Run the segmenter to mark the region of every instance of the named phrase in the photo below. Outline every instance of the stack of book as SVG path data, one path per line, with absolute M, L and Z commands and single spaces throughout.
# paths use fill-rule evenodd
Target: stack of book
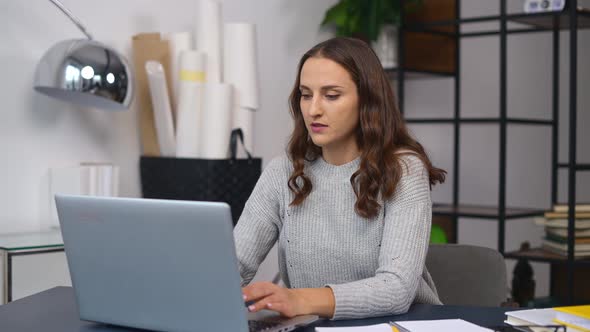
M 556 316 L 553 320 L 559 324 L 567 325 L 569 331 L 570 330 L 590 331 L 590 305 L 583 305 L 579 306 L 559 307 L 553 309 L 556 311 Z
M 555 205 L 552 211 L 546 211 L 543 218 L 535 218 L 535 223 L 539 225 L 545 226 L 545 237 L 543 241 L 543 249 L 562 255 L 567 255 L 568 251 L 568 209 L 567 205 Z M 582 205 L 576 205 L 575 212 L 575 229 L 574 234 L 575 238 L 574 253 L 574 258 L 583 258 L 590 257 L 590 204 L 584 204 Z
M 590 305 L 583 305 L 579 306 L 573 306 L 538 309 L 519 310 L 506 312 L 507 317 L 505 323 L 514 326 L 536 326 L 529 329 L 536 332 L 555 331 L 555 328 L 542 328 L 542 326 L 548 327 L 558 325 L 567 326 L 567 331 L 586 332 L 590 332 Z
M 76 166 L 62 167 L 54 167 L 49 169 L 49 220 L 42 225 L 51 228 L 58 228 L 59 224 L 55 200 L 55 194 L 78 195 L 103 196 L 117 197 L 119 192 L 119 166 L 110 163 L 90 162 L 83 162 Z

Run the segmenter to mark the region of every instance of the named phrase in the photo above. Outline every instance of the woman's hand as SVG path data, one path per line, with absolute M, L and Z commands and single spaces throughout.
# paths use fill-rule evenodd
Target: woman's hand
M 248 308 L 250 312 L 256 312 L 265 309 L 275 311 L 286 317 L 292 317 L 300 315 L 314 314 L 319 316 L 331 318 L 334 313 L 335 301 L 333 293 L 331 289 L 327 287 L 321 288 L 312 288 L 290 289 L 279 286 L 270 282 L 257 282 L 244 287 L 242 290 L 245 302 L 251 302 Z
M 247 286 L 242 289 L 245 302 L 254 302 L 247 307 L 250 312 L 257 312 L 263 309 L 273 310 L 284 316 L 289 317 L 306 314 L 305 309 L 304 299 L 297 294 L 296 290 L 292 289 L 284 288 L 270 282 L 256 282 Z

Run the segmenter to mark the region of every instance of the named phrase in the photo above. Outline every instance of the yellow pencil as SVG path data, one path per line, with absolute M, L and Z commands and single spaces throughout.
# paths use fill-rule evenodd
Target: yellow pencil
M 409 332 L 408 330 L 399 325 L 392 321 L 390 321 L 389 324 L 390 325 L 393 332 Z

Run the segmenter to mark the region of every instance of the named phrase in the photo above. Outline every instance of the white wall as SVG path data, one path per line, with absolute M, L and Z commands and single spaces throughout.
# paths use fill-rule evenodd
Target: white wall
M 138 166 L 140 146 L 135 105 L 130 111 L 119 113 L 80 109 L 35 93 L 32 89 L 35 66 L 45 51 L 59 40 L 84 37 L 74 25 L 48 1 L 36 0 L 26 2 L 0 1 L 0 70 L 4 78 L 0 84 L 1 109 L 0 132 L 0 154 L 2 162 L 0 177 L 0 233 L 37 230 L 44 225 L 48 210 L 47 175 L 49 167 L 72 165 L 84 161 L 111 161 L 121 166 L 121 196 L 140 197 Z M 257 24 L 259 65 L 261 85 L 261 109 L 256 113 L 255 154 L 263 157 L 264 163 L 283 151 L 291 127 L 287 104 L 287 98 L 293 83 L 296 64 L 303 52 L 330 35 L 320 32 L 319 26 L 326 8 L 334 4 L 335 0 L 294 2 L 286 0 L 257 1 L 223 0 L 225 22 L 245 21 Z M 96 39 L 114 47 L 130 57 L 130 37 L 136 33 L 154 31 L 167 32 L 193 30 L 197 1 L 180 0 L 162 1 L 120 1 L 108 0 L 97 2 L 63 0 L 64 4 L 81 19 Z M 270 266 L 266 262 L 258 278 L 269 279 L 274 275 L 276 255 L 273 251 Z M 15 269 L 34 269 L 30 264 L 19 264 Z
M 75 27 L 46 0 L 0 2 L 0 69 L 4 78 L 1 83 L 0 157 L 2 161 L 0 176 L 0 232 L 17 232 L 39 228 L 46 214 L 47 202 L 47 168 L 87 161 L 111 161 L 121 166 L 121 195 L 140 196 L 138 160 L 140 151 L 135 107 L 125 113 L 109 113 L 97 110 L 82 110 L 34 93 L 31 87 L 36 63 L 45 51 L 60 39 L 83 37 Z M 297 61 L 304 51 L 330 35 L 318 29 L 325 10 L 337 0 L 294 1 L 284 0 L 224 0 L 224 21 L 249 21 L 258 25 L 258 48 L 261 84 L 261 108 L 255 117 L 254 151 L 266 161 L 282 152 L 291 128 L 286 101 L 293 82 Z M 84 22 L 96 38 L 129 55 L 130 39 L 133 34 L 150 31 L 172 32 L 192 29 L 197 2 L 184 0 L 104 1 L 96 2 L 64 0 L 65 4 Z M 549 34 L 509 36 L 509 114 L 516 116 L 544 117 L 550 114 L 550 75 L 546 68 L 551 62 L 551 44 Z M 508 203 L 516 205 L 546 207 L 550 204 L 548 154 L 549 130 L 512 126 L 509 131 Z M 498 114 L 498 38 L 464 39 L 462 50 L 462 113 L 471 116 L 492 116 Z M 498 130 L 491 126 L 468 126 L 462 131 L 461 200 L 470 203 L 494 204 L 497 200 L 497 173 Z M 452 80 L 421 81 L 408 82 L 406 99 L 408 114 L 428 116 L 452 115 Z M 583 143 L 589 141 L 583 123 L 588 123 L 589 87 L 590 67 L 585 59 L 589 58 L 588 32 L 581 32 L 579 58 L 579 160 L 588 162 L 590 157 Z M 452 132 L 450 127 L 411 126 L 430 152 L 436 164 L 451 171 Z M 496 247 L 496 222 L 464 219 L 460 224 L 460 242 Z M 507 222 L 507 250 L 515 249 L 524 238 L 538 245 L 542 231 L 529 220 L 515 220 Z M 498 1 L 470 0 L 461 2 L 464 16 L 497 14 Z M 567 37 L 562 33 L 562 85 L 560 102 L 564 116 L 567 109 Z M 451 201 L 452 175 L 446 184 L 434 190 L 435 201 Z M 537 272 L 539 283 L 538 294 L 548 293 L 547 266 L 541 265 Z M 259 278 L 268 279 L 274 274 L 276 255 L 273 251 Z M 579 185 L 579 195 L 590 201 L 589 186 Z M 560 141 L 562 161 L 566 159 L 565 139 Z M 562 117 L 561 136 L 565 138 L 566 118 Z M 579 180 L 587 184 L 590 178 L 584 174 Z M 518 7 L 521 1 L 508 2 Z
M 0 151 L 3 162 L 0 178 L 0 232 L 18 232 L 42 227 L 47 211 L 47 171 L 49 167 L 74 164 L 83 161 L 111 161 L 121 166 L 121 196 L 139 196 L 138 158 L 140 152 L 136 109 L 121 113 L 110 113 L 98 110 L 82 110 L 37 94 L 31 89 L 36 63 L 47 49 L 59 40 L 83 36 L 49 1 L 36 0 L 27 2 L 3 1 L 0 5 L 0 32 L 3 42 L 0 46 L 0 69 L 4 76 L 1 93 L 3 118 L 0 122 Z M 298 2 L 288 1 L 249 1 L 227 0 L 223 2 L 225 21 L 244 21 L 256 23 L 258 27 L 258 48 L 261 84 L 261 109 L 256 115 L 255 152 L 267 161 L 282 151 L 290 125 L 286 99 L 292 85 L 297 60 L 304 51 L 328 36 L 319 32 L 318 26 L 325 10 L 334 0 Z M 131 36 L 139 32 L 154 31 L 166 32 L 192 30 L 196 13 L 196 1 L 179 0 L 171 1 L 130 1 L 116 2 L 111 0 L 98 2 L 76 1 L 64 1 L 65 5 L 81 19 L 96 39 L 111 45 L 129 56 Z

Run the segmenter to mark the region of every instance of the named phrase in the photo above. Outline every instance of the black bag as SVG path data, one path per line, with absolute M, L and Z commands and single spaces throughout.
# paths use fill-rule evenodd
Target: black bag
M 142 192 L 144 198 L 226 202 L 230 205 L 234 224 L 235 225 L 242 212 L 244 206 L 261 174 L 261 159 L 252 157 L 245 148 L 247 159 L 236 159 L 238 138 L 243 146 L 243 135 L 241 129 L 236 129 L 231 132 L 230 145 L 230 159 L 202 159 L 159 157 L 141 156 L 140 165 Z

